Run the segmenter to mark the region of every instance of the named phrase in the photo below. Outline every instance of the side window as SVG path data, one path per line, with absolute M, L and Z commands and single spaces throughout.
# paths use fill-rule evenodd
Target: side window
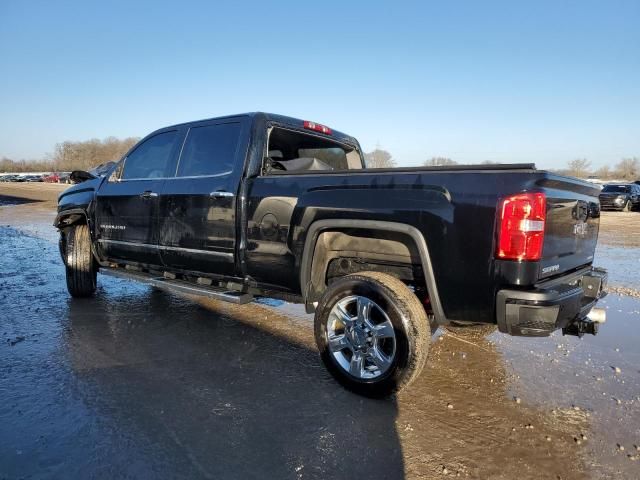
M 240 123 L 224 123 L 190 128 L 183 149 L 179 162 L 177 177 L 222 175 L 229 173 L 233 170 L 240 134 Z
M 167 176 L 167 169 L 170 165 L 171 157 L 177 136 L 177 131 L 169 131 L 153 136 L 145 141 L 126 157 L 121 177 L 123 179 L 161 178 Z

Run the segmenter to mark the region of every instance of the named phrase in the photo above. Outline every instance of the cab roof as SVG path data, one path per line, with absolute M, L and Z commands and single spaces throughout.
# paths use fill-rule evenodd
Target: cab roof
M 285 126 L 289 126 L 302 129 L 304 128 L 305 120 L 278 114 L 263 112 L 249 112 L 245 113 L 202 119 L 182 123 L 162 128 L 174 128 L 204 121 L 230 119 L 241 117 L 251 117 L 254 121 L 266 124 L 275 124 Z M 358 145 L 357 140 L 353 137 L 342 132 L 335 130 L 329 126 L 331 129 L 331 133 L 326 135 L 328 138 L 332 138 L 336 140 L 346 142 L 351 144 Z

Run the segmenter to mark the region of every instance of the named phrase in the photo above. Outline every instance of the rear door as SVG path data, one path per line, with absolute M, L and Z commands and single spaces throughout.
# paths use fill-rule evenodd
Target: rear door
M 249 128 L 250 122 L 247 116 L 206 121 L 190 124 L 187 131 L 174 177 L 165 182 L 160 198 L 159 243 L 163 264 L 168 267 L 197 272 L 211 273 L 231 276 L 235 274 L 236 228 L 236 215 L 237 197 L 247 151 Z
M 158 221 L 159 195 L 166 177 L 175 171 L 175 165 L 181 133 L 178 129 L 171 129 L 152 134 L 137 145 L 127 156 L 108 180 L 102 184 L 96 195 L 96 227 L 98 246 L 101 255 L 112 260 L 125 260 L 152 265 L 162 265 L 158 248 Z
M 599 227 L 600 208 L 598 200 L 599 188 L 582 181 L 559 176 L 553 178 L 546 182 L 548 186 L 545 190 L 547 198 L 547 211 L 543 251 L 540 263 L 539 278 L 544 278 L 560 274 L 593 262 Z

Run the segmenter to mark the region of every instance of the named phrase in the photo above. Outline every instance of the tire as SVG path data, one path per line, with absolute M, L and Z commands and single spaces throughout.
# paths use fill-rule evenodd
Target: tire
M 632 207 L 631 202 L 632 201 L 628 200 L 622 210 L 624 212 L 630 212 Z
M 88 225 L 76 225 L 67 233 L 66 244 L 66 280 L 68 292 L 74 297 L 79 298 L 91 297 L 96 292 L 97 274 L 97 270 L 91 250 L 91 240 Z
M 413 292 L 400 280 L 390 275 L 376 272 L 363 272 L 343 277 L 328 287 L 318 305 L 315 315 L 315 337 L 322 361 L 328 370 L 339 383 L 355 393 L 374 398 L 386 397 L 408 386 L 421 372 L 426 362 L 431 336 L 431 328 L 424 307 Z M 368 306 L 364 314 L 359 314 L 362 310 L 361 305 Z
M 445 327 L 446 331 L 462 338 L 469 340 L 479 340 L 491 334 L 497 330 L 497 325 L 493 324 L 465 324 L 454 322 L 452 322 Z

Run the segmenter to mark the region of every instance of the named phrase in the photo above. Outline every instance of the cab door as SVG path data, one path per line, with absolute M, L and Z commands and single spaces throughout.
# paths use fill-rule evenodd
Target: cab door
M 165 266 L 183 270 L 231 276 L 235 276 L 236 226 L 236 215 L 237 197 L 248 144 L 249 122 L 247 117 L 238 117 L 198 122 L 189 125 L 178 162 L 175 177 L 166 180 L 160 198 L 160 235 L 159 239 L 162 261 Z
M 175 172 L 176 157 L 181 133 L 180 129 L 171 129 L 154 133 L 139 143 L 123 160 L 121 164 L 107 181 L 103 183 L 96 195 L 96 224 L 97 242 L 100 256 L 115 261 L 122 260 L 151 265 L 162 265 L 158 248 L 158 226 L 159 196 L 166 178 Z

